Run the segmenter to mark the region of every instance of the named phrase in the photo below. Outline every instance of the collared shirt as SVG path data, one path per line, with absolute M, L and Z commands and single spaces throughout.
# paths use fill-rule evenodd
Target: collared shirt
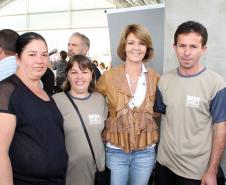
M 139 107 L 141 105 L 144 100 L 146 93 L 147 87 L 146 80 L 146 76 L 147 70 L 144 64 L 142 62 L 142 70 L 138 80 L 136 89 L 134 95 L 131 90 L 131 86 L 128 74 L 126 74 L 126 76 L 130 89 L 131 93 L 133 96 L 129 102 L 128 104 L 131 109 L 133 109 L 135 107 Z M 111 148 L 117 149 L 121 149 L 120 148 L 113 145 L 109 142 L 107 142 L 107 146 Z M 156 146 L 156 144 L 154 144 L 148 147 L 146 148 L 150 148 Z
M 131 93 L 133 96 L 133 97 L 129 102 L 128 106 L 132 109 L 135 107 L 139 107 L 142 103 L 145 97 L 147 85 L 146 84 L 146 76 L 147 70 L 144 64 L 142 64 L 142 70 L 138 80 L 136 90 L 134 94 L 133 94 L 131 90 L 131 86 L 128 74 L 126 74 L 126 78 L 127 78 Z
M 1 60 L 0 63 L 0 81 L 8 77 L 16 72 L 17 65 L 16 62 L 16 57 L 14 56 L 10 56 L 8 57 L 7 57 Z

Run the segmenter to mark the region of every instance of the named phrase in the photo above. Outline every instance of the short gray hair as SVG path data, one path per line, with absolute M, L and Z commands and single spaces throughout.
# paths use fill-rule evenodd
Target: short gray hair
M 74 32 L 71 36 L 72 37 L 77 37 L 81 38 L 84 44 L 89 48 L 90 46 L 90 41 L 88 37 L 83 34 L 82 34 L 78 32 Z

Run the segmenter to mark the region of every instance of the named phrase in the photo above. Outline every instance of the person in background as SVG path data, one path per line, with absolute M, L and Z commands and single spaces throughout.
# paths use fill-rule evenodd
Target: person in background
M 219 75 L 203 66 L 200 61 L 201 56 L 206 52 L 208 35 L 206 28 L 200 23 L 193 21 L 187 21 L 178 26 L 174 36 L 174 49 L 179 62 L 179 67 L 168 72 L 161 77 L 159 81 L 156 102 L 154 108 L 155 111 L 162 113 L 162 117 L 160 141 L 157 154 L 156 173 L 156 185 L 217 185 L 216 176 L 218 170 L 221 157 L 225 148 L 226 136 L 226 85 L 223 79 Z
M 74 55 L 69 60 L 69 62 L 66 68 L 66 81 L 64 90 L 69 94 L 77 106 L 81 114 L 88 132 L 95 156 L 97 164 L 97 168 L 102 172 L 105 168 L 105 155 L 104 146 L 101 135 L 107 115 L 107 106 L 104 97 L 100 94 L 94 91 L 95 85 L 95 78 L 94 71 L 88 58 L 83 55 Z M 69 160 L 66 181 L 66 185 L 94 185 L 94 175 L 96 171 L 96 165 L 94 161 L 80 120 L 78 115 L 70 101 L 64 92 L 62 92 L 54 95 L 53 97 L 64 118 L 64 127 L 66 147 L 69 155 Z
M 49 53 L 49 60 L 50 64 L 54 63 L 60 59 L 60 55 L 59 54 L 58 49 L 54 48 L 56 49 L 51 50 Z
M 48 53 L 49 57 L 48 66 L 46 71 L 42 77 L 41 76 L 41 81 L 43 85 L 43 89 L 51 96 L 55 93 L 55 77 L 54 73 L 52 69 L 52 64 L 56 62 L 55 60 L 58 58 L 58 50 L 56 49 L 54 49 Z
M 71 57 L 75 55 L 84 55 L 86 56 L 89 50 L 90 45 L 90 41 L 89 38 L 82 34 L 78 32 L 74 32 L 69 39 L 68 44 L 68 56 Z M 99 70 L 96 65 L 92 63 L 93 64 L 91 64 L 94 70 L 95 76 L 97 81 L 101 75 L 100 71 Z
M 0 31 L 0 81 L 15 73 L 16 71 L 17 66 L 16 63 L 16 56 L 15 58 L 16 53 L 15 44 L 17 39 L 19 35 L 16 31 L 9 29 L 3 29 L 1 30 Z
M 92 63 L 96 65 L 97 68 L 98 66 L 98 61 L 97 60 L 93 60 Z
M 45 72 L 47 68 L 48 58 L 48 51 L 45 39 L 40 35 L 34 32 L 28 32 L 19 36 L 16 41 L 17 67 L 16 73 L 8 77 L 0 82 L 0 168 L 0 185 L 30 185 L 32 184 L 64 185 L 67 166 L 68 155 L 66 151 L 63 127 L 63 118 L 54 101 L 42 88 L 40 84 L 41 77 Z
M 129 185 L 147 185 L 155 162 L 155 147 L 158 140 L 158 129 L 155 121 L 153 118 L 154 115 L 153 108 L 159 75 L 152 69 L 147 69 L 144 63 L 153 57 L 153 47 L 151 37 L 149 32 L 144 26 L 133 24 L 125 27 L 124 31 L 122 33 L 117 50 L 117 54 L 124 64 L 112 68 L 104 73 L 97 82 L 96 90 L 104 95 L 108 99 L 109 114 L 103 134 L 104 141 L 106 142 L 106 165 L 111 171 L 111 185 L 127 185 L 129 181 Z
M 55 92 L 55 76 L 51 68 L 52 67 L 50 63 L 48 63 L 48 66 L 46 71 L 42 77 L 41 76 L 41 81 L 43 85 L 43 89 L 49 94 L 47 95 L 51 95 L 49 96 L 53 95 Z
M 106 71 L 106 68 L 104 63 L 102 61 L 99 66 L 99 68 L 101 75 Z
M 56 70 L 56 92 L 61 92 L 63 89 L 63 84 L 65 80 L 65 71 L 67 64 L 67 60 L 66 62 L 67 56 L 67 52 L 62 50 L 61 52 L 60 50 L 60 60 L 59 60 L 54 63 L 52 63 L 52 69 L 55 70 Z

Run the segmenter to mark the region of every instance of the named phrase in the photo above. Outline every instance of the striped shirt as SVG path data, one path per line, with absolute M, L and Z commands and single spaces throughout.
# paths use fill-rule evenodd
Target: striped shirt
M 5 58 L 1 60 L 0 61 L 0 81 L 8 77 L 16 72 L 17 65 L 16 62 L 16 57 L 14 56 L 10 56 Z

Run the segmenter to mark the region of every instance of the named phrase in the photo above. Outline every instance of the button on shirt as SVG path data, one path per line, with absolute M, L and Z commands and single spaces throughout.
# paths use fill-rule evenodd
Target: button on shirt
M 131 100 L 130 100 L 128 105 L 132 110 L 135 107 L 139 107 L 142 103 L 145 97 L 147 85 L 146 82 L 146 76 L 147 70 L 143 63 L 142 65 L 142 70 L 139 78 L 137 84 L 136 90 L 134 94 L 132 92 L 130 87 L 131 94 L 133 95 L 133 96 Z M 128 80 L 129 87 L 131 86 L 128 74 L 126 74 L 127 82 Z

